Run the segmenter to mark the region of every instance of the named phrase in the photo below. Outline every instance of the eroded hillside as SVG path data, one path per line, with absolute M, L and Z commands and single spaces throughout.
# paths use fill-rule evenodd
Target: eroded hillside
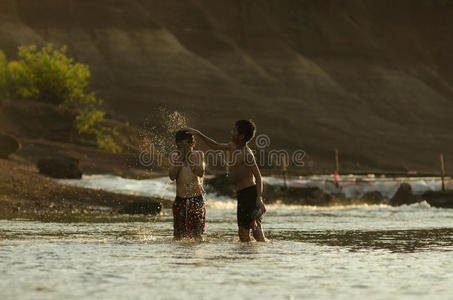
M 371 169 L 436 171 L 440 151 L 453 161 L 453 6 L 425 0 L 362 0 L 337 1 L 333 0 L 121 0 L 0 0 L 0 47 L 12 58 L 18 45 L 53 43 L 58 46 L 67 44 L 71 54 L 77 59 L 91 65 L 94 82 L 92 87 L 106 101 L 106 108 L 113 117 L 139 124 L 146 119 L 154 121 L 160 105 L 182 111 L 191 117 L 193 125 L 221 140 L 229 138 L 229 129 L 234 120 L 241 118 L 255 118 L 260 133 L 269 134 L 273 148 L 304 149 L 307 153 L 306 168 L 333 169 L 333 147 L 339 147 L 343 167 L 350 169 Z

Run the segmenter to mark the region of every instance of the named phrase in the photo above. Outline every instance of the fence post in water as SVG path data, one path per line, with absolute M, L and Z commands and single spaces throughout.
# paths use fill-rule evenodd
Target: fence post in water
M 339 153 L 338 148 L 335 148 L 335 160 L 336 168 L 335 175 L 334 179 L 336 187 L 339 188 L 339 157 Z
M 444 157 L 442 153 L 440 154 L 441 170 L 441 177 L 442 187 L 442 191 L 445 191 L 445 166 Z
M 226 176 L 229 176 L 229 169 L 230 155 L 230 151 L 227 150 L 226 152 L 225 167 Z
M 287 156 L 283 155 L 282 160 L 282 169 L 283 179 L 284 189 L 287 189 L 287 172 L 286 157 Z

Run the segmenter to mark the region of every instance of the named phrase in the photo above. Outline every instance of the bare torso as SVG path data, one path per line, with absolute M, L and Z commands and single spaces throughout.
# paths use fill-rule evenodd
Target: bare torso
M 231 157 L 231 171 L 233 176 L 236 183 L 236 190 L 238 191 L 254 185 L 256 184 L 254 176 L 250 167 L 245 159 L 247 151 L 252 152 L 247 146 L 244 147 L 233 151 Z
M 196 197 L 202 195 L 202 179 L 194 174 L 189 166 L 185 164 L 180 170 L 177 178 L 176 179 L 176 196 L 183 198 L 189 198 Z

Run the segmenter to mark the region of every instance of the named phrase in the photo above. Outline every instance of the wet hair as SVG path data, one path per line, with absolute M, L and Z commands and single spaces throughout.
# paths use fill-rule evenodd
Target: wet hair
M 194 136 L 188 132 L 183 130 L 180 130 L 176 132 L 175 137 L 176 142 L 187 140 L 190 143 L 188 144 L 193 144 L 195 141 Z
M 237 120 L 235 124 L 236 127 L 239 135 L 243 135 L 246 143 L 253 139 L 255 135 L 256 131 L 256 127 L 255 123 L 251 120 Z

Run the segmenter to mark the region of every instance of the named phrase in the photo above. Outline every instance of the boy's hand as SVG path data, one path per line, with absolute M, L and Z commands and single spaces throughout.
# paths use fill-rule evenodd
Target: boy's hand
M 254 230 L 256 230 L 258 227 L 258 223 L 256 219 L 254 219 L 251 224 L 251 228 Z
M 266 208 L 265 208 L 263 200 L 262 202 L 262 197 L 257 197 L 256 201 L 256 205 L 257 209 L 261 209 L 262 213 L 261 215 L 265 213 L 266 212 Z M 253 219 L 250 225 L 253 230 L 255 230 L 257 229 L 259 224 L 256 218 L 254 219 Z
M 263 215 L 266 211 L 266 209 L 264 203 L 262 199 L 262 197 L 257 197 L 256 201 L 256 205 L 258 208 L 259 209 L 261 208 L 263 212 Z

